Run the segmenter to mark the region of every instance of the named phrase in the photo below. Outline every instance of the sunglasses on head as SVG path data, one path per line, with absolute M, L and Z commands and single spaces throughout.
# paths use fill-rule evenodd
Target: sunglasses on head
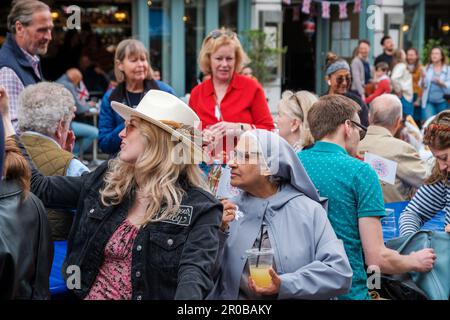
M 213 38 L 211 39 L 216 39 L 223 35 L 230 37 L 228 38 L 233 38 L 235 35 L 235 33 L 229 30 L 222 30 L 216 29 L 218 30 L 214 30 L 209 33 L 208 37 Z
M 366 135 L 367 131 L 367 127 L 355 121 L 351 120 L 350 121 L 351 123 L 359 129 L 360 140 L 363 140 Z
M 303 119 L 303 110 L 302 105 L 299 99 L 295 93 L 293 93 L 292 96 L 289 97 L 289 100 L 294 100 L 298 106 L 299 107 L 299 111 L 301 119 Z

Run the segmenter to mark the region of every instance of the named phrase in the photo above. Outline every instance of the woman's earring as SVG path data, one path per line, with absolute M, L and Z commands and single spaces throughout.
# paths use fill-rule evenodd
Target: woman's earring
M 328 79 L 327 83 L 330 87 L 331 85 L 331 81 L 329 80 Z

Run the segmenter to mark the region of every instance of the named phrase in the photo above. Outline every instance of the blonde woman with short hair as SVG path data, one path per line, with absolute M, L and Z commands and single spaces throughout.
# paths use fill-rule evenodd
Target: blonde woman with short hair
M 223 146 L 228 146 L 227 142 L 221 139 L 226 136 L 230 137 L 230 146 L 234 147 L 236 135 L 253 128 L 258 128 L 270 130 L 274 129 L 274 125 L 263 89 L 259 83 L 239 73 L 244 65 L 249 61 L 236 34 L 230 30 L 222 28 L 211 32 L 204 40 L 198 60 L 201 71 L 205 74 L 210 74 L 211 78 L 202 82 L 193 89 L 190 96 L 189 104 L 199 117 L 202 122 L 205 138 L 209 142 L 223 141 Z M 219 146 L 219 151 L 224 150 Z
M 310 109 L 315 102 L 318 101 L 318 97 L 313 93 L 306 91 L 291 92 L 290 90 L 283 92 L 282 97 L 278 105 L 278 114 L 277 123 L 280 136 L 284 138 L 294 149 L 296 151 L 301 151 L 303 148 L 313 144 L 314 140 L 309 130 L 309 126 L 307 120 L 307 115 Z

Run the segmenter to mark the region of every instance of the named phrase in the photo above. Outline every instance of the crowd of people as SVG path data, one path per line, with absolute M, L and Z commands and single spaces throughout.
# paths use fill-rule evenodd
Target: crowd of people
M 431 49 L 426 66 L 421 66 L 416 48 L 394 50 L 393 40 L 387 35 L 381 41 L 384 50 L 373 66 L 369 64 L 370 42 L 361 40 L 350 63 L 330 52 L 326 57 L 325 72 L 328 90 L 322 97 L 304 90 L 283 92 L 277 107 L 277 118 L 272 117 L 263 87 L 252 74 L 248 58 L 235 32 L 224 28 L 212 31 L 204 39 L 198 60 L 204 78 L 192 91 L 187 102 L 176 97 L 174 90 L 160 79 L 160 73 L 152 69 L 147 48 L 139 40 L 125 39 L 118 44 L 114 58 L 115 80 L 98 104 L 88 101 L 81 72 L 71 67 L 55 82 L 45 81 L 40 70 L 39 56 L 46 53 L 53 26 L 49 6 L 38 0 L 23 1 L 15 0 L 8 18 L 8 36 L 0 51 L 0 164 L 0 297 L 4 299 L 50 299 L 49 276 L 52 263 L 53 241 L 67 240 L 67 253 L 63 269 L 76 265 L 81 271 L 80 284 L 70 291 L 77 298 L 87 300 L 204 299 L 325 299 L 370 300 L 367 266 L 376 266 L 384 274 L 428 273 L 439 258 L 431 247 L 403 255 L 385 245 L 380 221 L 386 214 L 385 203 L 410 201 L 399 220 L 401 235 L 410 236 L 441 210 L 446 214 L 443 231 L 450 232 L 450 198 L 448 175 L 450 171 L 450 113 L 447 97 L 450 92 L 450 70 L 442 47 Z M 216 195 L 208 186 L 209 171 L 215 167 L 230 169 L 229 186 L 240 191 L 233 198 Z M 395 181 L 389 184 L 363 159 L 368 153 L 396 163 Z M 86 151 L 97 137 L 101 149 L 110 158 L 92 171 L 76 156 Z M 272 260 L 258 274 L 250 264 L 249 252 L 271 252 Z M 97 110 L 97 104 L 100 108 L 98 127 L 72 120 L 76 117 Z M 406 116 L 417 120 L 417 127 L 407 125 Z M 267 277 L 265 286 L 259 282 L 259 277 Z M 416 144 L 409 143 L 415 133 Z M 427 149 L 428 158 L 420 152 Z
M 352 85 L 351 89 L 361 97 L 366 103 L 370 103 L 377 97 L 385 93 L 395 93 L 401 100 L 404 114 L 409 115 L 420 125 L 431 117 L 448 108 L 446 97 L 450 83 L 450 70 L 448 60 L 442 47 L 436 46 L 429 51 L 425 67 L 421 63 L 417 48 L 407 48 L 406 52 L 402 48 L 395 49 L 391 36 L 384 36 L 380 43 L 383 48 L 383 53 L 376 57 L 374 67 L 370 66 L 369 59 L 370 43 L 365 40 L 360 40 L 351 64 Z

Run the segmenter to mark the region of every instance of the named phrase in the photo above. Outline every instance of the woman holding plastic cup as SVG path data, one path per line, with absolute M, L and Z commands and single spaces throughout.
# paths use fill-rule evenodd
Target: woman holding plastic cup
M 264 130 L 252 130 L 243 134 L 236 147 L 233 158 L 229 164 L 231 168 L 231 185 L 244 190 L 241 194 L 231 200 L 224 201 L 224 211 L 221 228 L 222 249 L 216 262 L 217 270 L 215 287 L 209 298 L 218 299 L 328 299 L 347 292 L 351 285 L 352 271 L 341 240 L 338 240 L 327 218 L 325 200 L 321 199 L 291 147 L 286 141 L 277 135 Z M 244 214 L 241 218 L 235 220 L 235 207 L 235 203 Z M 257 281 L 262 280 L 265 284 Z

